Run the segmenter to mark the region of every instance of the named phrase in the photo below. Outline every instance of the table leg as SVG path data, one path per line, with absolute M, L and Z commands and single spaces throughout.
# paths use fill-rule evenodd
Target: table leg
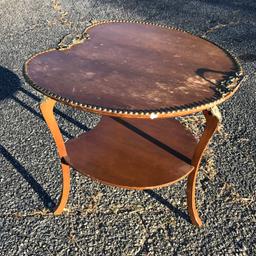
M 203 111 L 203 113 L 206 119 L 206 126 L 201 138 L 195 150 L 192 160 L 192 164 L 195 168 L 192 172 L 188 177 L 187 186 L 187 198 L 188 210 L 189 214 L 192 224 L 199 226 L 201 226 L 202 222 L 199 216 L 196 206 L 196 179 L 199 167 L 201 162 L 202 156 L 212 136 L 216 130 L 219 122 L 221 121 L 221 115 L 217 107 L 215 107 L 209 110 Z
M 62 159 L 67 155 L 65 144 L 59 128 L 56 120 L 53 113 L 53 109 L 56 103 L 56 101 L 50 98 L 46 97 L 45 100 L 42 101 L 40 105 L 40 109 L 43 116 L 50 130 L 56 144 L 58 153 L 61 160 Z M 62 177 L 63 181 L 62 190 L 62 194 L 58 205 L 54 212 L 55 215 L 60 215 L 63 211 L 67 203 L 70 189 L 70 169 L 69 165 L 68 165 L 63 162 L 61 163 L 62 171 Z

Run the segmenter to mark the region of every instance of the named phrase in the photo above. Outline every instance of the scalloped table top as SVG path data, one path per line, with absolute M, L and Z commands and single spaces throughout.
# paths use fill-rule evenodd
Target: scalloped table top
M 25 65 L 25 76 L 34 87 L 46 95 L 70 105 L 101 114 L 126 117 L 140 117 L 145 118 L 179 116 L 200 111 L 221 103 L 234 93 L 241 79 L 241 70 L 234 58 L 224 50 L 209 41 L 179 30 L 155 25 L 129 22 L 102 22 L 87 28 L 88 38 L 64 50 L 54 49 L 37 54 L 27 61 Z

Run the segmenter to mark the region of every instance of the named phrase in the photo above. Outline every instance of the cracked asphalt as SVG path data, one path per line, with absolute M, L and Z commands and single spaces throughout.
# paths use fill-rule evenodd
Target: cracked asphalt
M 255 172 L 256 138 L 255 134 L 256 114 L 256 77 L 256 2 L 252 0 L 197 0 L 157 1 L 135 0 L 125 1 L 97 0 L 48 0 L 44 1 L 34 0 L 0 0 L 0 7 L 0 151 L 0 255 L 171 255 L 256 255 Z M 215 136 L 203 161 L 197 184 L 198 209 L 205 226 L 199 229 L 190 224 L 186 211 L 185 180 L 162 190 L 146 191 L 130 191 L 101 185 L 72 171 L 72 188 L 67 209 L 62 216 L 54 217 L 50 211 L 56 203 L 61 191 L 60 167 L 55 146 L 38 108 L 42 95 L 26 84 L 22 75 L 23 64 L 32 55 L 43 50 L 67 43 L 75 36 L 81 33 L 91 19 L 136 19 L 175 26 L 205 37 L 221 45 L 239 59 L 246 75 L 246 79 L 235 96 L 220 107 L 223 117 L 221 132 Z M 100 116 L 72 110 L 59 105 L 56 111 L 65 139 L 73 137 L 85 130 L 92 128 L 99 122 Z M 183 122 L 196 134 L 201 130 L 199 125 L 202 118 L 198 116 L 184 118 Z

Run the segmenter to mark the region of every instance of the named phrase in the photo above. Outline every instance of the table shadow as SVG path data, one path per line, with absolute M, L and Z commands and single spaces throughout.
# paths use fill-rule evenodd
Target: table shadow
M 13 100 L 19 104 L 22 107 L 34 115 L 38 118 L 44 120 L 41 114 L 27 104 L 16 96 L 16 92 L 21 92 L 25 94 L 37 102 L 41 102 L 41 98 L 31 92 L 27 90 L 23 87 L 19 78 L 15 73 L 1 66 L 0 67 L 0 101 L 1 101 L 8 98 Z M 68 115 L 57 109 L 56 108 L 53 112 L 79 128 L 84 131 L 89 131 L 90 129 L 86 126 Z M 60 129 L 63 135 L 65 136 L 69 139 L 73 138 L 72 137 L 69 133 L 62 129 Z
M 19 77 L 14 73 L 6 68 L 0 66 L 0 101 L 1 101 L 7 98 L 10 98 L 20 89 L 21 85 Z
M 7 99 L 11 99 L 17 103 L 22 107 L 34 115 L 34 116 L 43 120 L 42 115 L 19 98 L 15 95 L 19 92 L 23 93 L 34 100 L 39 103 L 42 99 L 31 92 L 22 87 L 22 83 L 18 76 L 13 72 L 6 68 L 0 66 L 0 101 L 3 101 Z M 12 156 L 4 146 L 0 144 L 0 152 L 7 161 L 9 161 L 16 170 L 29 184 L 35 192 L 36 192 L 46 208 L 52 211 L 56 205 L 53 200 L 50 196 L 36 180 L 22 165 L 19 161 Z M 85 131 L 91 130 L 83 124 L 59 110 L 56 108 L 55 113 L 81 129 Z M 62 129 L 61 130 L 62 134 L 69 138 L 73 138 L 69 133 Z M 5 104 L 4 102 L 1 104 Z M 0 127 L 1 130 L 1 124 Z

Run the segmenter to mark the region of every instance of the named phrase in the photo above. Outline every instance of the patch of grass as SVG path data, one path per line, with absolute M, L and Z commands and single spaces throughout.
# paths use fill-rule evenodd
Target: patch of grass
M 240 204 L 245 205 L 251 205 L 254 201 L 255 203 L 255 194 L 248 197 L 243 197 L 236 191 L 235 186 L 231 183 L 224 183 L 224 184 L 220 190 L 219 196 L 224 196 L 225 198 L 224 200 L 227 202 L 231 202 Z
M 69 28 L 71 28 L 71 27 L 73 23 L 73 22 L 68 19 L 68 12 L 63 10 L 62 6 L 59 0 L 52 0 L 51 3 L 51 5 L 53 9 L 57 14 L 57 20 L 63 25 Z M 49 22 L 48 23 L 49 25 Z

